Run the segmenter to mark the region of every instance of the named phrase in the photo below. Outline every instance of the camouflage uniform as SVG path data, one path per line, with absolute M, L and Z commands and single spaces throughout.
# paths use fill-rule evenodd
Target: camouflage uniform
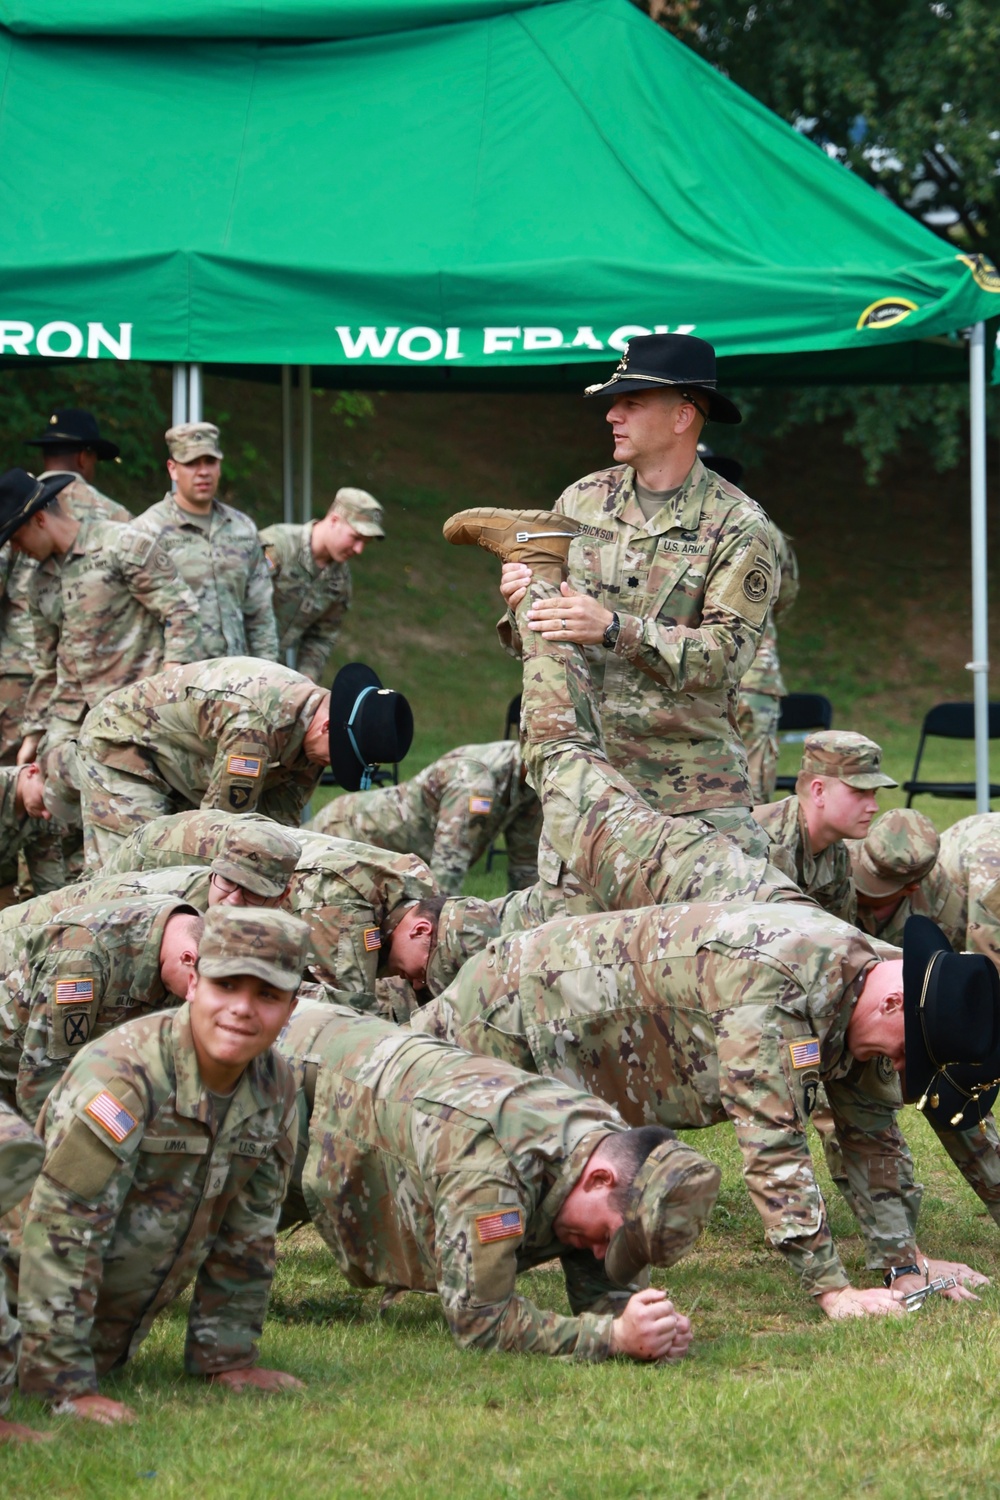
M 602 1138 L 625 1127 L 616 1110 L 589 1095 L 465 1053 L 339 1006 L 302 1010 L 293 1017 L 277 1045 L 299 1081 L 300 1138 L 308 1128 L 308 1154 L 297 1165 L 305 1207 L 348 1280 L 356 1286 L 390 1286 L 438 1293 L 452 1334 L 462 1347 L 512 1350 L 601 1361 L 610 1354 L 612 1323 L 630 1294 L 614 1286 L 592 1252 L 572 1250 L 553 1236 L 552 1221 Z M 558 1256 L 562 1263 L 572 1317 L 540 1310 L 516 1292 L 516 1274 Z
M 116 847 L 97 873 L 105 877 L 136 871 L 151 871 L 182 866 L 211 865 L 221 854 L 231 833 L 240 832 L 249 847 L 257 833 L 269 848 L 275 843 L 271 832 L 277 828 L 273 820 L 256 813 L 233 813 L 219 810 L 180 813 L 155 819 L 143 825 Z M 280 826 L 280 841 L 294 840 L 301 850 L 302 837 Z
M 173 668 L 110 695 L 88 715 L 81 732 L 79 755 L 84 819 L 91 865 L 101 864 L 122 839 L 152 818 L 191 807 L 218 808 L 241 812 L 256 810 L 288 825 L 296 827 L 323 769 L 308 760 L 303 747 L 306 730 L 325 698 L 325 691 L 289 668 L 248 657 L 237 657 Z
M 308 826 L 325 833 L 419 856 L 429 865 L 444 893 L 460 895 L 466 873 L 502 834 L 506 844 L 509 888 L 516 891 L 537 881 L 537 851 L 543 816 L 536 795 L 523 778 L 519 743 L 510 740 L 458 747 L 403 784 L 345 795 L 328 803 Z
M 136 528 L 148 536 L 160 539 L 198 602 L 199 618 L 208 657 L 248 656 L 277 660 L 278 646 L 270 579 L 254 524 L 244 513 L 214 499 L 208 516 L 198 516 L 182 507 L 170 492 L 135 521 Z
M 957 898 L 954 904 L 955 927 L 965 934 L 960 946 L 966 951 L 983 954 L 1000 967 L 1000 813 L 975 814 L 959 821 L 941 835 L 938 869 L 951 886 Z M 958 902 L 964 903 L 964 911 L 960 909 Z
M 805 1134 L 823 1080 L 843 1149 L 851 1202 L 867 1241 L 867 1264 L 874 1269 L 913 1261 L 920 1190 L 913 1182 L 912 1162 L 894 1118 L 902 1100 L 892 1067 L 855 1063 L 846 1047 L 846 1028 L 867 969 L 879 958 L 863 935 L 813 906 L 725 903 L 668 907 L 571 919 L 494 941 L 466 965 L 448 990 L 409 1019 L 411 1028 L 592 1092 L 616 1105 L 628 1123 L 699 1129 L 730 1116 L 736 1128 L 746 1182 L 771 1244 L 785 1255 L 811 1295 L 849 1284 L 832 1239 Z M 985 1199 L 1000 1181 L 1000 1152 L 966 1175 Z M 956 1161 L 982 1140 L 977 1130 L 944 1142 Z
M 30 1191 L 39 1170 L 44 1152 L 43 1143 L 27 1123 L 0 1100 L 0 1214 L 6 1215 Z M 20 1328 L 8 1305 L 3 1275 L 0 1271 L 0 1416 L 6 1413 L 15 1382 L 20 1339 Z M 5 1237 L 0 1231 L 0 1248 Z
M 13 763 L 24 735 L 23 722 L 34 669 L 34 646 L 28 597 L 29 585 L 37 564 L 25 555 L 15 553 L 7 542 L 0 550 L 0 763 Z
M 596 472 L 564 491 L 553 512 L 574 517 L 583 527 L 569 548 L 569 584 L 618 614 L 621 624 L 616 647 L 586 646 L 585 651 L 609 761 L 655 809 L 672 814 L 751 807 L 746 755 L 735 729 L 738 686 L 755 655 L 768 614 L 776 567 L 766 516 L 753 501 L 697 460 L 675 497 L 647 522 L 635 495 L 635 471 L 622 465 Z M 749 853 L 756 846 L 748 818 L 730 817 L 734 828 L 742 828 Z M 522 645 L 509 617 L 500 625 L 504 644 Z
M 82 521 L 92 517 L 99 517 L 122 524 L 131 524 L 134 519 L 131 512 L 124 506 L 105 495 L 76 472 L 68 470 L 45 470 L 46 477 L 55 474 L 72 474 L 72 480 L 59 493 L 60 504 L 71 512 L 75 518 Z
M 437 885 L 428 868 L 416 856 L 395 854 L 367 845 L 304 830 L 298 832 L 302 850 L 286 902 L 288 909 L 309 924 L 312 944 L 311 965 L 320 979 L 331 988 L 351 997 L 351 1003 L 368 1007 L 374 1005 L 376 972 L 383 940 L 381 929 L 386 917 L 402 904 L 437 894 Z
M 352 584 L 349 563 L 332 561 L 321 568 L 313 556 L 310 538 L 314 522 L 303 525 L 277 524 L 260 532 L 260 540 L 271 578 L 280 653 L 295 650 L 297 670 L 316 681 L 320 680 L 352 597 Z
M 286 1066 L 269 1051 L 249 1064 L 220 1123 L 214 1099 L 201 1082 L 186 1007 L 131 1021 L 79 1053 L 49 1100 L 44 1119 L 45 1159 L 25 1221 L 19 1292 L 23 1339 L 19 1381 L 23 1393 L 53 1402 L 96 1392 L 98 1376 L 128 1360 L 148 1333 L 154 1319 L 193 1280 L 195 1285 L 188 1319 L 185 1364 L 188 1373 L 202 1376 L 253 1364 L 274 1266 L 274 1233 L 294 1154 L 296 1119 L 292 1083 Z
M 133 1016 L 177 1001 L 168 995 L 160 975 L 161 942 L 168 919 L 186 904 L 173 896 L 150 897 L 144 893 L 95 905 L 63 907 L 53 921 L 49 898 L 37 898 L 23 907 L 21 922 L 0 926 L 0 1078 L 9 1101 L 32 1123 L 74 1055 L 89 1039 L 102 1035 Z
M 852 924 L 856 914 L 856 905 L 851 875 L 850 857 L 844 840 L 837 840 L 818 854 L 813 853 L 806 821 L 798 796 L 793 795 L 754 809 L 754 816 L 770 838 L 772 846 L 770 855 L 771 861 L 793 879 L 802 891 L 827 911 Z
M 59 888 L 64 882 L 64 865 L 61 852 L 59 832 L 44 818 L 31 818 L 18 813 L 16 795 L 20 766 L 0 767 L 0 893 L 0 906 L 7 905 L 4 892 L 10 890 L 11 901 L 16 899 L 17 861 L 19 853 L 23 855 L 34 893 L 39 895 Z
M 895 907 L 881 918 L 859 899 L 856 926 L 889 944 L 900 946 L 906 922 L 912 914 L 925 915 L 942 929 L 956 951 L 964 950 L 967 912 L 964 892 L 951 883 L 938 861 L 940 838 L 929 818 L 910 808 L 893 808 L 873 822 L 864 840 L 846 840 L 852 864 L 852 876 L 859 898 L 864 895 L 883 905 L 898 897 Z M 903 887 L 917 882 L 917 890 L 903 893 Z
M 779 570 L 779 590 L 770 608 L 757 652 L 740 683 L 737 716 L 739 732 L 747 753 L 752 798 L 755 803 L 767 803 L 774 795 L 779 752 L 778 729 L 781 699 L 787 692 L 781 673 L 778 651 L 777 619 L 789 613 L 799 593 L 798 563 L 789 539 L 769 517 L 769 530 Z

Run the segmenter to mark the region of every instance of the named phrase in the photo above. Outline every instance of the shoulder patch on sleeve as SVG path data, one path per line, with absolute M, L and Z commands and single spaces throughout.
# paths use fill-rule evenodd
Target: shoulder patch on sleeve
M 261 774 L 263 762 L 261 757 L 234 754 L 227 756 L 226 769 L 226 774 L 257 779 Z
M 519 1206 L 502 1204 L 473 1216 L 471 1238 L 471 1275 L 470 1294 L 473 1305 L 496 1305 L 512 1295 L 515 1288 L 517 1269 L 517 1244 L 524 1232 L 523 1214 Z
M 136 1128 L 138 1121 L 120 1101 L 106 1089 L 101 1091 L 85 1106 L 85 1113 L 99 1125 L 119 1145 Z
M 479 1243 L 484 1244 L 501 1239 L 519 1237 L 523 1232 L 523 1222 L 520 1208 L 498 1210 L 490 1213 L 476 1216 L 475 1225 Z
M 473 795 L 469 797 L 469 811 L 470 815 L 479 815 L 486 816 L 491 812 L 492 806 L 492 797 L 481 795 Z
M 774 575 L 770 560 L 764 556 L 755 548 L 751 548 L 737 565 L 730 570 L 721 592 L 712 602 L 717 607 L 735 614 L 753 625 L 760 625 L 766 619 L 774 588 Z
M 110 1145 L 105 1143 L 78 1117 L 74 1117 L 73 1123 L 54 1150 L 48 1153 L 42 1167 L 44 1176 L 84 1200 L 91 1201 L 102 1193 L 115 1172 L 121 1168 L 121 1161 Z
M 818 1067 L 820 1063 L 820 1046 L 818 1038 L 803 1038 L 788 1044 L 793 1068 L 800 1069 L 811 1067 Z
M 280 564 L 275 553 L 273 546 L 265 545 L 263 549 L 265 563 L 271 576 L 276 576 L 280 571 Z
M 54 999 L 56 1005 L 91 1005 L 94 998 L 94 982 L 91 976 L 76 978 L 56 979 Z
M 364 929 L 363 936 L 363 944 L 366 952 L 371 952 L 380 950 L 382 945 L 381 933 L 379 927 L 370 927 Z

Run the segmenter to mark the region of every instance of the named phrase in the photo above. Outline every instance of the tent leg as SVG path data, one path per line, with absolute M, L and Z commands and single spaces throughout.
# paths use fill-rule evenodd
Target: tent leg
M 173 365 L 172 408 L 172 425 L 180 425 L 188 421 L 188 387 L 187 366 L 181 362 Z
M 285 524 L 294 524 L 294 518 L 293 400 L 292 381 L 292 370 L 290 365 L 284 364 L 281 369 L 282 439 L 282 484 L 283 520 Z M 286 647 L 286 666 L 295 669 L 297 652 L 294 646 Z
M 203 419 L 202 386 L 202 367 L 200 363 L 191 363 L 188 367 L 188 413 L 187 420 L 191 422 L 199 422 Z
M 312 480 L 313 474 L 312 459 L 313 434 L 311 396 L 311 367 L 303 364 L 300 368 L 300 383 L 302 419 L 302 470 L 301 491 L 302 517 L 303 523 L 308 523 L 312 518 Z
M 979 322 L 970 329 L 969 345 L 970 379 L 971 515 L 973 645 L 973 660 L 966 665 L 974 676 L 975 770 L 977 812 L 984 813 L 990 811 L 989 738 L 989 718 L 987 578 L 986 437 L 985 323 Z

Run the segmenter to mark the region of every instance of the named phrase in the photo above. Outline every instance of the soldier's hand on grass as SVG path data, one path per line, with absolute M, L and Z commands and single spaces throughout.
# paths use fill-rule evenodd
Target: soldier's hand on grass
M 690 1321 L 678 1313 L 664 1292 L 653 1288 L 646 1288 L 632 1296 L 621 1314 L 613 1321 L 612 1352 L 640 1360 L 678 1359 L 684 1356 L 691 1341 Z
M 72 1398 L 68 1398 L 58 1403 L 56 1409 L 59 1414 L 64 1414 L 110 1426 L 119 1423 L 132 1423 L 136 1418 L 135 1412 L 125 1404 L 97 1394 L 88 1394 Z
M 526 564 L 515 562 L 505 562 L 502 567 L 500 591 L 509 609 L 514 610 L 524 597 L 532 576 L 531 570 Z
M 289 1390 L 305 1389 L 304 1382 L 284 1371 L 253 1366 L 220 1372 L 210 1377 L 211 1382 L 238 1392 L 249 1387 L 268 1393 Z
M 533 631 L 540 632 L 546 640 L 566 641 L 581 644 L 600 644 L 605 631 L 612 621 L 614 615 L 589 595 L 574 592 L 568 583 L 563 582 L 560 587 L 560 597 L 548 597 L 534 602 L 527 617 L 527 624 Z
M 0 1419 L 0 1444 L 8 1443 L 48 1442 L 54 1440 L 55 1434 L 51 1432 L 41 1432 L 19 1423 L 12 1422 L 5 1419 Z
M 964 1263 L 926 1257 L 918 1251 L 917 1260 L 922 1269 L 926 1261 L 928 1278 L 932 1280 L 953 1275 L 958 1283 L 956 1287 L 934 1294 L 954 1301 L 979 1300 L 969 1288 L 990 1285 L 990 1279 Z M 896 1279 L 893 1289 L 908 1292 L 917 1290 L 925 1284 L 923 1275 L 911 1276 Z
M 880 1288 L 870 1288 L 860 1289 L 849 1286 L 844 1288 L 824 1292 L 815 1299 L 828 1317 L 836 1320 L 875 1315 L 903 1315 L 907 1310 L 891 1290 Z

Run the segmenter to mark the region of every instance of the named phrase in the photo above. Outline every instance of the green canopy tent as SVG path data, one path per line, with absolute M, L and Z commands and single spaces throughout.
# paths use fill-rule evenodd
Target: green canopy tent
M 693 331 L 715 343 L 728 382 L 903 381 L 967 378 L 969 351 L 958 331 L 976 324 L 971 364 L 974 393 L 974 593 L 976 693 L 985 730 L 985 463 L 980 426 L 985 376 L 984 320 L 1000 312 L 1000 280 L 983 260 L 962 256 L 843 169 L 622 0 L 162 0 L 1 0 L 0 202 L 12 227 L 0 251 L 0 357 L 127 358 L 178 362 L 177 414 L 197 414 L 200 364 L 313 368 L 316 378 L 343 386 L 478 387 L 582 384 L 640 330 Z M 977 750 L 977 780 L 988 782 L 985 738 Z

